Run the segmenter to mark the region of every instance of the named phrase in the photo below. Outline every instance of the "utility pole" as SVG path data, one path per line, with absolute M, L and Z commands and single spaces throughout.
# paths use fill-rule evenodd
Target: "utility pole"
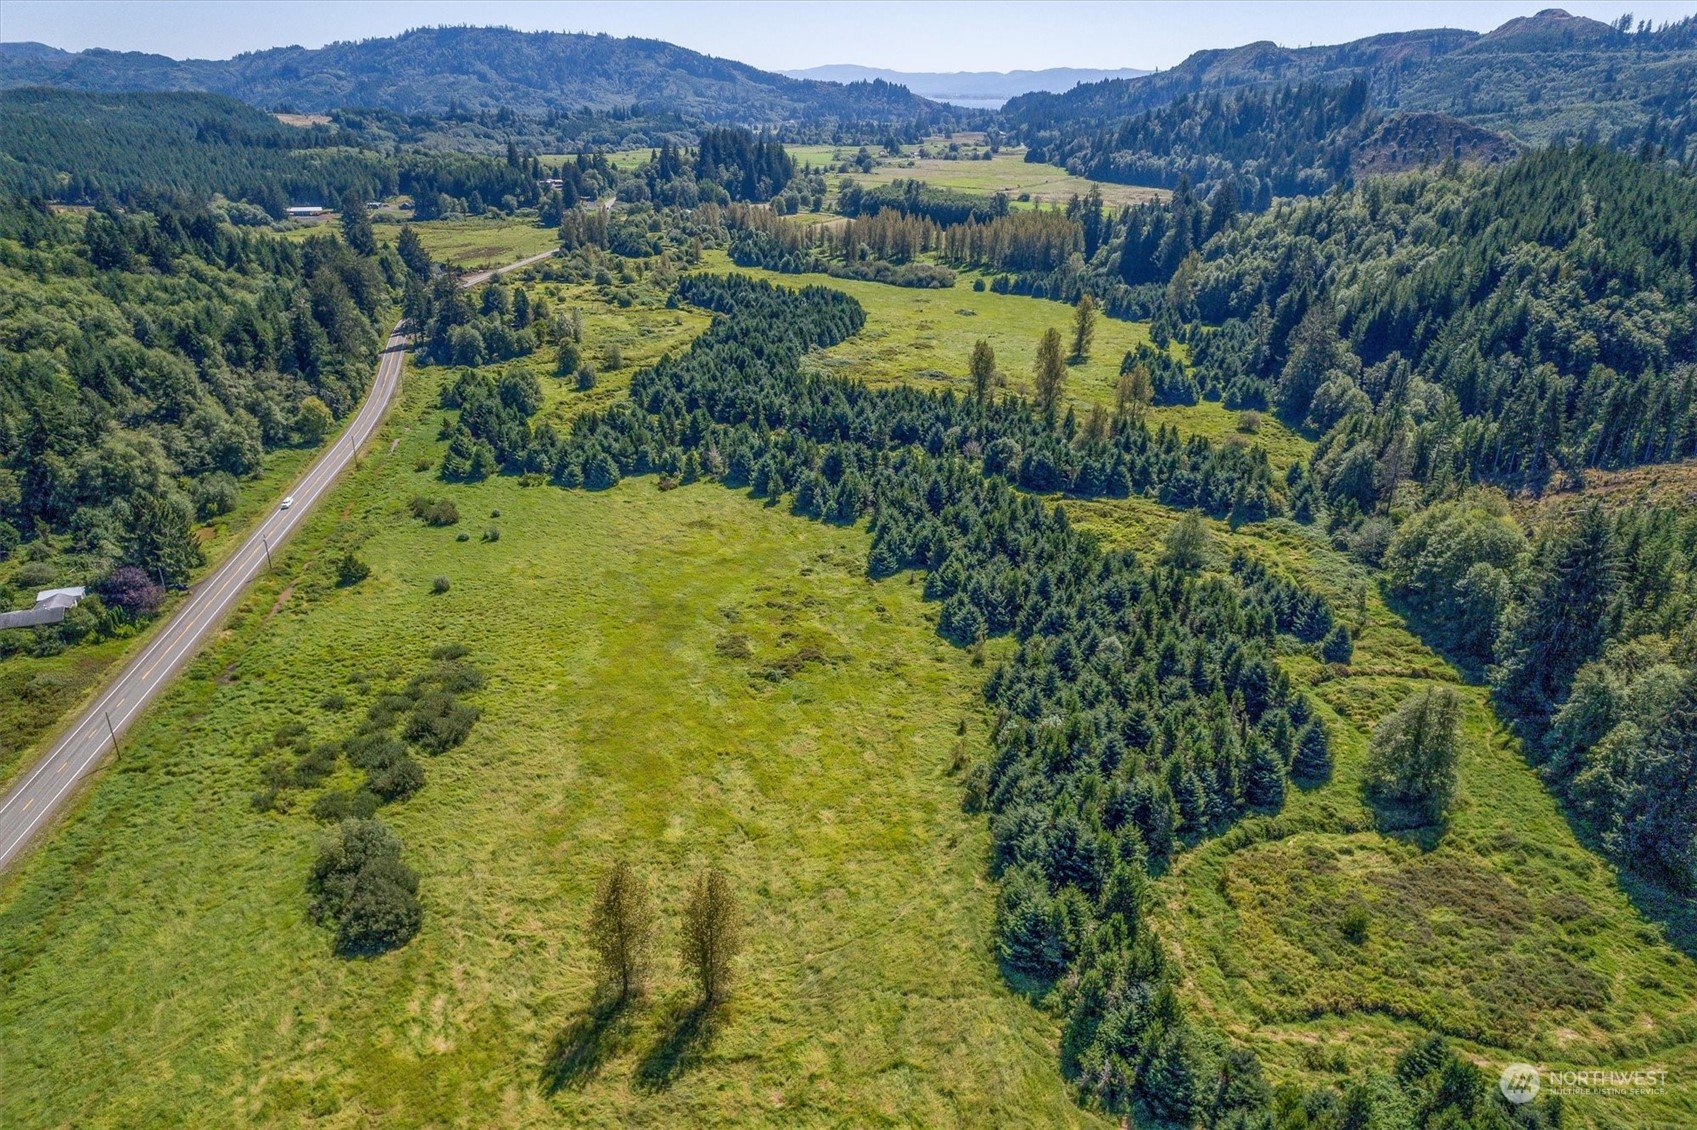
M 269 551 L 268 540 L 262 533 L 262 544 L 267 562 L 267 567 L 268 571 L 274 569 Z
M 114 728 L 110 719 L 109 712 L 103 712 L 103 717 L 106 721 L 113 746 L 115 756 L 119 755 L 119 747 Z

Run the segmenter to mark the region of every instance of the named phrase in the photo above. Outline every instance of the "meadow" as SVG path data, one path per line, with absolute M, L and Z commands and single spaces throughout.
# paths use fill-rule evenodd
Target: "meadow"
M 1508 1062 L 1527 1061 L 1562 1068 L 1666 1069 L 1671 1085 L 1697 1074 L 1697 965 L 1682 927 L 1632 903 L 1633 883 L 1581 844 L 1489 705 L 1488 696 L 1415 638 L 1363 570 L 1330 547 L 1320 532 L 1277 520 L 1234 530 L 1210 523 L 1221 556 L 1241 549 L 1324 591 L 1356 632 L 1355 653 L 1348 665 L 1325 665 L 1305 654 L 1287 654 L 1280 666 L 1316 700 L 1331 736 L 1336 765 L 1331 783 L 1310 791 L 1292 788 L 1278 816 L 1254 819 L 1180 856 L 1158 883 L 1156 928 L 1181 961 L 1186 1000 L 1216 1026 L 1257 1050 L 1273 1079 L 1313 1085 L 1383 1069 L 1423 1031 L 1442 1032 L 1492 1076 Z M 1467 752 L 1461 768 L 1461 805 L 1441 831 L 1381 832 L 1360 793 L 1371 727 L 1405 695 L 1436 682 L 1452 686 L 1464 697 Z M 1660 1096 L 1569 1097 L 1567 1107 L 1585 1126 L 1684 1127 L 1697 1117 L 1697 1094 L 1687 1082 Z M 1116 544 L 1144 550 L 1170 530 L 1177 516 L 1152 502 L 1131 500 L 1066 504 L 1073 520 Z M 1364 936 L 1353 938 L 1345 920 L 1356 910 L 1366 911 Z
M 813 274 L 786 274 L 736 266 L 724 252 L 710 252 L 703 258 L 702 271 L 744 273 L 786 286 L 823 285 L 851 294 L 867 310 L 866 326 L 858 335 L 808 361 L 820 369 L 876 386 L 909 384 L 964 393 L 970 389 L 968 362 L 975 340 L 988 340 L 1008 381 L 1003 391 L 1030 395 L 1038 344 L 1045 330 L 1056 327 L 1069 340 L 1073 314 L 1070 305 L 1042 299 L 972 289 L 973 273 L 959 273 L 955 287 L 944 289 L 907 288 Z M 1240 432 L 1240 415 L 1216 401 L 1149 409 L 1149 426 L 1171 425 L 1182 434 L 1261 445 L 1278 470 L 1307 457 L 1312 443 L 1267 414 L 1261 414 L 1255 434 Z M 1085 363 L 1069 366 L 1066 398 L 1081 420 L 1096 405 L 1113 409 L 1122 358 L 1138 344 L 1150 342 L 1147 324 L 1100 317 L 1097 322 L 1093 349 Z
M 826 182 L 833 191 L 844 177 L 867 187 L 885 184 L 897 179 L 918 179 L 935 186 L 986 195 L 1004 191 L 1018 204 L 1065 204 L 1074 194 L 1082 198 L 1095 186 L 1108 206 L 1117 207 L 1165 197 L 1167 190 L 1095 181 L 1071 175 L 1053 165 L 1025 162 L 1023 147 L 1004 148 L 986 160 L 949 159 L 939 155 L 918 157 L 918 146 L 909 146 L 902 157 L 875 151 L 872 171 L 837 171 L 843 162 L 853 162 L 859 151 L 859 146 L 796 146 L 788 149 L 800 165 L 826 169 Z M 981 152 L 981 135 L 957 134 L 955 139 L 968 154 Z M 927 139 L 923 146 L 933 155 L 942 152 L 950 141 L 935 136 Z
M 492 211 L 480 216 L 459 216 L 410 223 L 432 260 L 462 271 L 484 270 L 555 248 L 558 244 L 558 231 L 538 225 L 534 212 L 523 211 L 510 215 Z M 381 242 L 392 243 L 400 228 L 381 223 L 375 229 Z
M 647 477 L 596 495 L 498 480 L 445 486 L 417 466 L 438 452 L 435 372 L 420 371 L 367 457 L 246 601 L 221 642 L 199 658 L 60 830 L 0 888 L 0 1122 L 9 1125 L 864 1125 L 1102 1124 L 1073 1104 L 1054 1066 L 1054 1021 L 1003 987 L 990 954 L 992 902 L 983 819 L 960 812 L 958 770 L 987 743 L 977 668 L 941 639 L 911 577 L 868 583 L 864 531 L 809 523 L 708 482 L 664 493 Z M 270 735 L 297 721 L 318 741 L 350 733 L 370 701 L 420 668 L 443 643 L 463 644 L 490 682 L 470 697 L 483 713 L 465 746 L 428 760 L 423 791 L 381 811 L 422 877 L 425 928 L 405 949 L 368 961 L 333 958 L 328 932 L 307 922 L 305 880 L 320 832 L 302 791 L 287 814 L 251 807 Z M 609 1025 L 594 1021 L 591 963 L 581 944 L 588 899 L 603 868 L 622 855 L 650 876 L 666 922 L 665 949 L 649 998 Z M 731 872 L 741 902 L 746 945 L 732 1002 L 705 1035 L 686 1026 L 690 995 L 670 956 L 683 881 L 709 859 Z M 471 538 L 413 521 L 405 505 L 416 493 L 455 500 Z M 337 588 L 334 562 L 350 547 L 373 567 L 366 582 Z
M 960 812 L 961 772 L 988 749 L 981 669 L 941 640 L 913 577 L 867 582 L 865 531 L 808 522 L 708 482 L 662 493 L 648 476 L 593 494 L 499 478 L 471 486 L 436 482 L 439 370 L 410 370 L 404 400 L 367 458 L 249 598 L 226 634 L 139 729 L 62 830 L 0 888 L 0 1123 L 103 1125 L 196 1121 L 238 1125 L 1107 1125 L 1074 1103 L 1056 1068 L 1055 1019 L 1003 985 L 990 950 L 993 903 L 984 819 Z M 1337 762 L 1333 780 L 1180 855 L 1156 883 L 1155 927 L 1180 966 L 1186 1006 L 1261 1056 L 1274 1082 L 1338 1083 L 1383 1069 L 1422 1032 L 1440 1031 L 1490 1075 L 1507 1061 L 1667 1070 L 1666 1095 L 1566 1100 L 1581 1127 L 1681 1127 L 1697 1116 L 1697 978 L 1689 936 L 1632 901 L 1630 883 L 1579 842 L 1478 689 L 1417 640 L 1366 573 L 1313 529 L 1277 520 L 1236 529 L 1211 522 L 1218 560 L 1240 548 L 1323 590 L 1357 635 L 1351 663 L 1327 666 L 1294 647 L 1279 662 L 1327 721 Z M 319 833 L 304 789 L 285 814 L 252 810 L 269 736 L 297 720 L 319 741 L 341 736 L 442 644 L 462 644 L 491 681 L 471 698 L 483 715 L 465 746 L 427 761 L 423 791 L 381 811 L 423 879 L 424 931 L 402 950 L 368 962 L 333 958 L 328 933 L 306 921 L 304 882 Z M 816 282 L 852 293 L 869 311 L 863 334 L 809 362 L 861 381 L 961 388 L 971 341 L 986 336 L 1019 390 L 1042 330 L 1070 319 L 1067 306 L 969 289 L 920 291 L 813 276 L 766 276 L 786 286 Z M 1442 831 L 1383 832 L 1359 794 L 1368 732 L 1405 693 L 1437 681 L 1464 694 L 1468 743 L 1460 806 Z M 589 391 L 546 377 L 543 416 L 557 423 L 620 398 L 637 368 L 684 346 L 708 321 L 645 285 L 531 282 L 531 294 L 579 315 L 591 364 L 616 344 L 625 360 Z M 597 1009 L 581 932 L 596 877 L 616 858 L 630 857 L 656 886 L 667 946 L 649 996 L 617 1018 Z M 684 880 L 708 859 L 729 869 L 741 898 L 748 944 L 730 1007 L 705 1031 L 691 1025 L 689 991 L 669 952 Z M 1135 498 L 1064 503 L 1072 520 L 1114 544 L 1152 553 L 1179 515 Z M 1237 433 L 1237 414 L 1211 403 L 1151 412 L 1180 430 L 1266 444 L 1278 464 L 1305 456 L 1308 442 L 1267 419 L 1254 437 Z M 1147 328 L 1103 319 L 1093 360 L 1071 370 L 1074 407 L 1110 402 L 1119 358 Z M 406 512 L 414 495 L 454 500 L 460 525 L 429 529 Z M 351 548 L 373 567 L 366 582 L 338 588 L 334 562 Z M 702 269 L 734 269 L 716 252 Z

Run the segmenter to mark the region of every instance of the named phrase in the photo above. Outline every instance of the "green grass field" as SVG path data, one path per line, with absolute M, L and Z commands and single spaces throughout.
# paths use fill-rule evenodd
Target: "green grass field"
M 815 362 L 826 370 L 876 386 L 901 383 L 960 392 L 970 389 L 968 362 L 975 340 L 989 341 L 1011 390 L 1029 395 L 1038 343 L 1046 328 L 1058 328 L 1069 342 L 1073 310 L 1064 303 L 971 289 L 972 274 L 962 273 L 953 288 L 932 290 L 833 278 L 822 274 L 788 275 L 734 265 L 724 252 L 708 252 L 701 269 L 716 272 L 737 271 L 789 286 L 817 284 L 852 294 L 867 311 L 867 325 L 857 336 L 824 352 Z M 1262 445 L 1278 470 L 1307 457 L 1312 443 L 1264 413 L 1255 435 L 1239 432 L 1239 414 L 1216 402 L 1204 401 L 1195 405 L 1151 408 L 1148 417 L 1151 428 L 1168 423 L 1183 434 Z M 1102 317 L 1097 320 L 1095 343 L 1087 363 L 1070 367 L 1066 395 L 1081 419 L 1096 403 L 1112 409 L 1122 358 L 1137 343 L 1149 341 L 1147 325 Z
M 499 266 L 554 248 L 558 245 L 558 232 L 538 225 L 534 213 L 521 213 L 512 216 L 496 213 L 415 222 L 411 224 L 432 259 L 460 270 L 479 270 Z M 398 225 L 376 225 L 377 236 L 383 243 L 392 243 L 399 233 Z
M 855 159 L 859 146 L 797 146 L 788 150 L 800 164 L 826 168 L 826 182 L 833 191 L 844 177 L 866 186 L 881 185 L 897 179 L 918 179 L 934 186 L 987 195 L 1003 192 L 1016 199 L 1027 195 L 1030 204 L 1063 204 L 1074 195 L 1085 196 L 1093 185 L 1099 189 L 1106 204 L 1114 207 L 1164 197 L 1167 190 L 1095 181 L 1074 176 L 1052 165 L 1026 162 L 1024 147 L 1003 149 L 988 160 L 950 160 L 939 157 L 918 158 L 916 146 L 909 146 L 905 156 L 895 157 L 874 153 L 877 163 L 870 173 L 835 171 L 842 162 Z M 935 138 L 927 140 L 926 147 L 933 152 L 947 146 L 947 141 Z
M 990 954 L 992 899 L 984 822 L 959 811 L 956 723 L 966 719 L 965 754 L 979 755 L 987 726 L 968 656 L 942 642 L 910 579 L 864 580 L 865 532 L 806 522 L 709 483 L 664 493 L 644 478 L 599 495 L 500 481 L 447 488 L 413 467 L 439 448 L 430 375 L 412 375 L 406 399 L 360 471 L 340 487 L 206 655 L 141 726 L 74 815 L 0 889 L 0 1125 L 44 1125 L 1090 1125 L 1054 1071 L 1054 1022 L 1003 987 Z M 422 877 L 425 928 L 406 948 L 370 962 L 332 958 L 328 933 L 306 922 L 304 882 L 319 831 L 300 803 L 286 816 L 252 811 L 260 764 L 251 752 L 282 724 L 299 719 L 322 739 L 350 731 L 373 695 L 417 669 L 440 643 L 463 642 L 491 682 L 472 698 L 484 712 L 467 745 L 429 761 L 423 792 L 382 812 Z M 597 874 L 621 854 L 650 874 L 666 917 L 666 950 L 649 999 L 608 1032 L 558 1091 L 543 1080 L 551 1052 L 583 1031 L 593 986 L 580 932 Z M 678 1035 L 688 992 L 671 956 L 679 891 L 690 870 L 712 858 L 730 870 L 741 898 L 747 943 L 731 1005 L 709 1040 Z M 412 521 L 404 502 L 418 492 L 454 498 L 473 539 Z M 355 544 L 374 574 L 352 590 L 334 587 L 334 560 Z
M 1158 930 L 1181 959 L 1187 1000 L 1213 1023 L 1259 1051 L 1273 1079 L 1317 1083 L 1384 1067 L 1422 1030 L 1447 1034 L 1490 1075 L 1517 1059 L 1560 1067 L 1662 1068 L 1668 1071 L 1668 1095 L 1566 1100 L 1583 1125 L 1667 1128 L 1697 1124 L 1697 966 L 1634 908 L 1612 867 L 1582 846 L 1490 708 L 1483 688 L 1459 685 L 1456 672 L 1409 633 L 1359 568 L 1328 547 L 1322 534 L 1283 522 L 1230 530 L 1213 525 L 1222 554 L 1241 547 L 1325 591 L 1347 619 L 1365 613 L 1350 665 L 1329 668 L 1303 654 L 1281 664 L 1318 701 L 1332 735 L 1337 766 L 1332 783 L 1310 792 L 1292 789 L 1278 818 L 1253 821 L 1178 858 L 1159 886 Z M 1360 793 L 1369 730 L 1404 695 L 1436 680 L 1456 686 L 1465 698 L 1469 753 L 1462 766 L 1462 804 L 1441 836 L 1379 833 Z M 1177 519 L 1152 502 L 1068 503 L 1069 515 L 1116 543 L 1146 550 Z M 1371 915 L 1365 942 L 1351 943 L 1342 932 L 1343 915 L 1357 905 Z

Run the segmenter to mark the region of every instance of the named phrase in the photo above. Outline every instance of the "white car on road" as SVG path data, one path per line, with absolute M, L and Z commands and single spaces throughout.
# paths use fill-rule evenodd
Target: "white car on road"
M 280 505 L 280 510 L 287 510 L 291 508 L 295 501 L 292 495 L 284 498 Z

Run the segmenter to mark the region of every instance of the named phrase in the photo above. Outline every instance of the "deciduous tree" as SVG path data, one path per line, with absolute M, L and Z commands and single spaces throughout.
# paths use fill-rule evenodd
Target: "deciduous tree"
M 643 991 L 648 971 L 655 920 L 655 910 L 644 879 L 622 858 L 612 866 L 602 880 L 592 906 L 588 930 L 589 941 L 596 953 L 603 974 L 617 989 L 620 1001 Z
M 720 1002 L 728 993 L 732 976 L 732 964 L 740 948 L 740 934 L 737 908 L 729 877 L 717 867 L 710 866 L 700 873 L 692 886 L 684 910 L 682 957 L 700 987 L 703 1003 L 710 1005 Z

